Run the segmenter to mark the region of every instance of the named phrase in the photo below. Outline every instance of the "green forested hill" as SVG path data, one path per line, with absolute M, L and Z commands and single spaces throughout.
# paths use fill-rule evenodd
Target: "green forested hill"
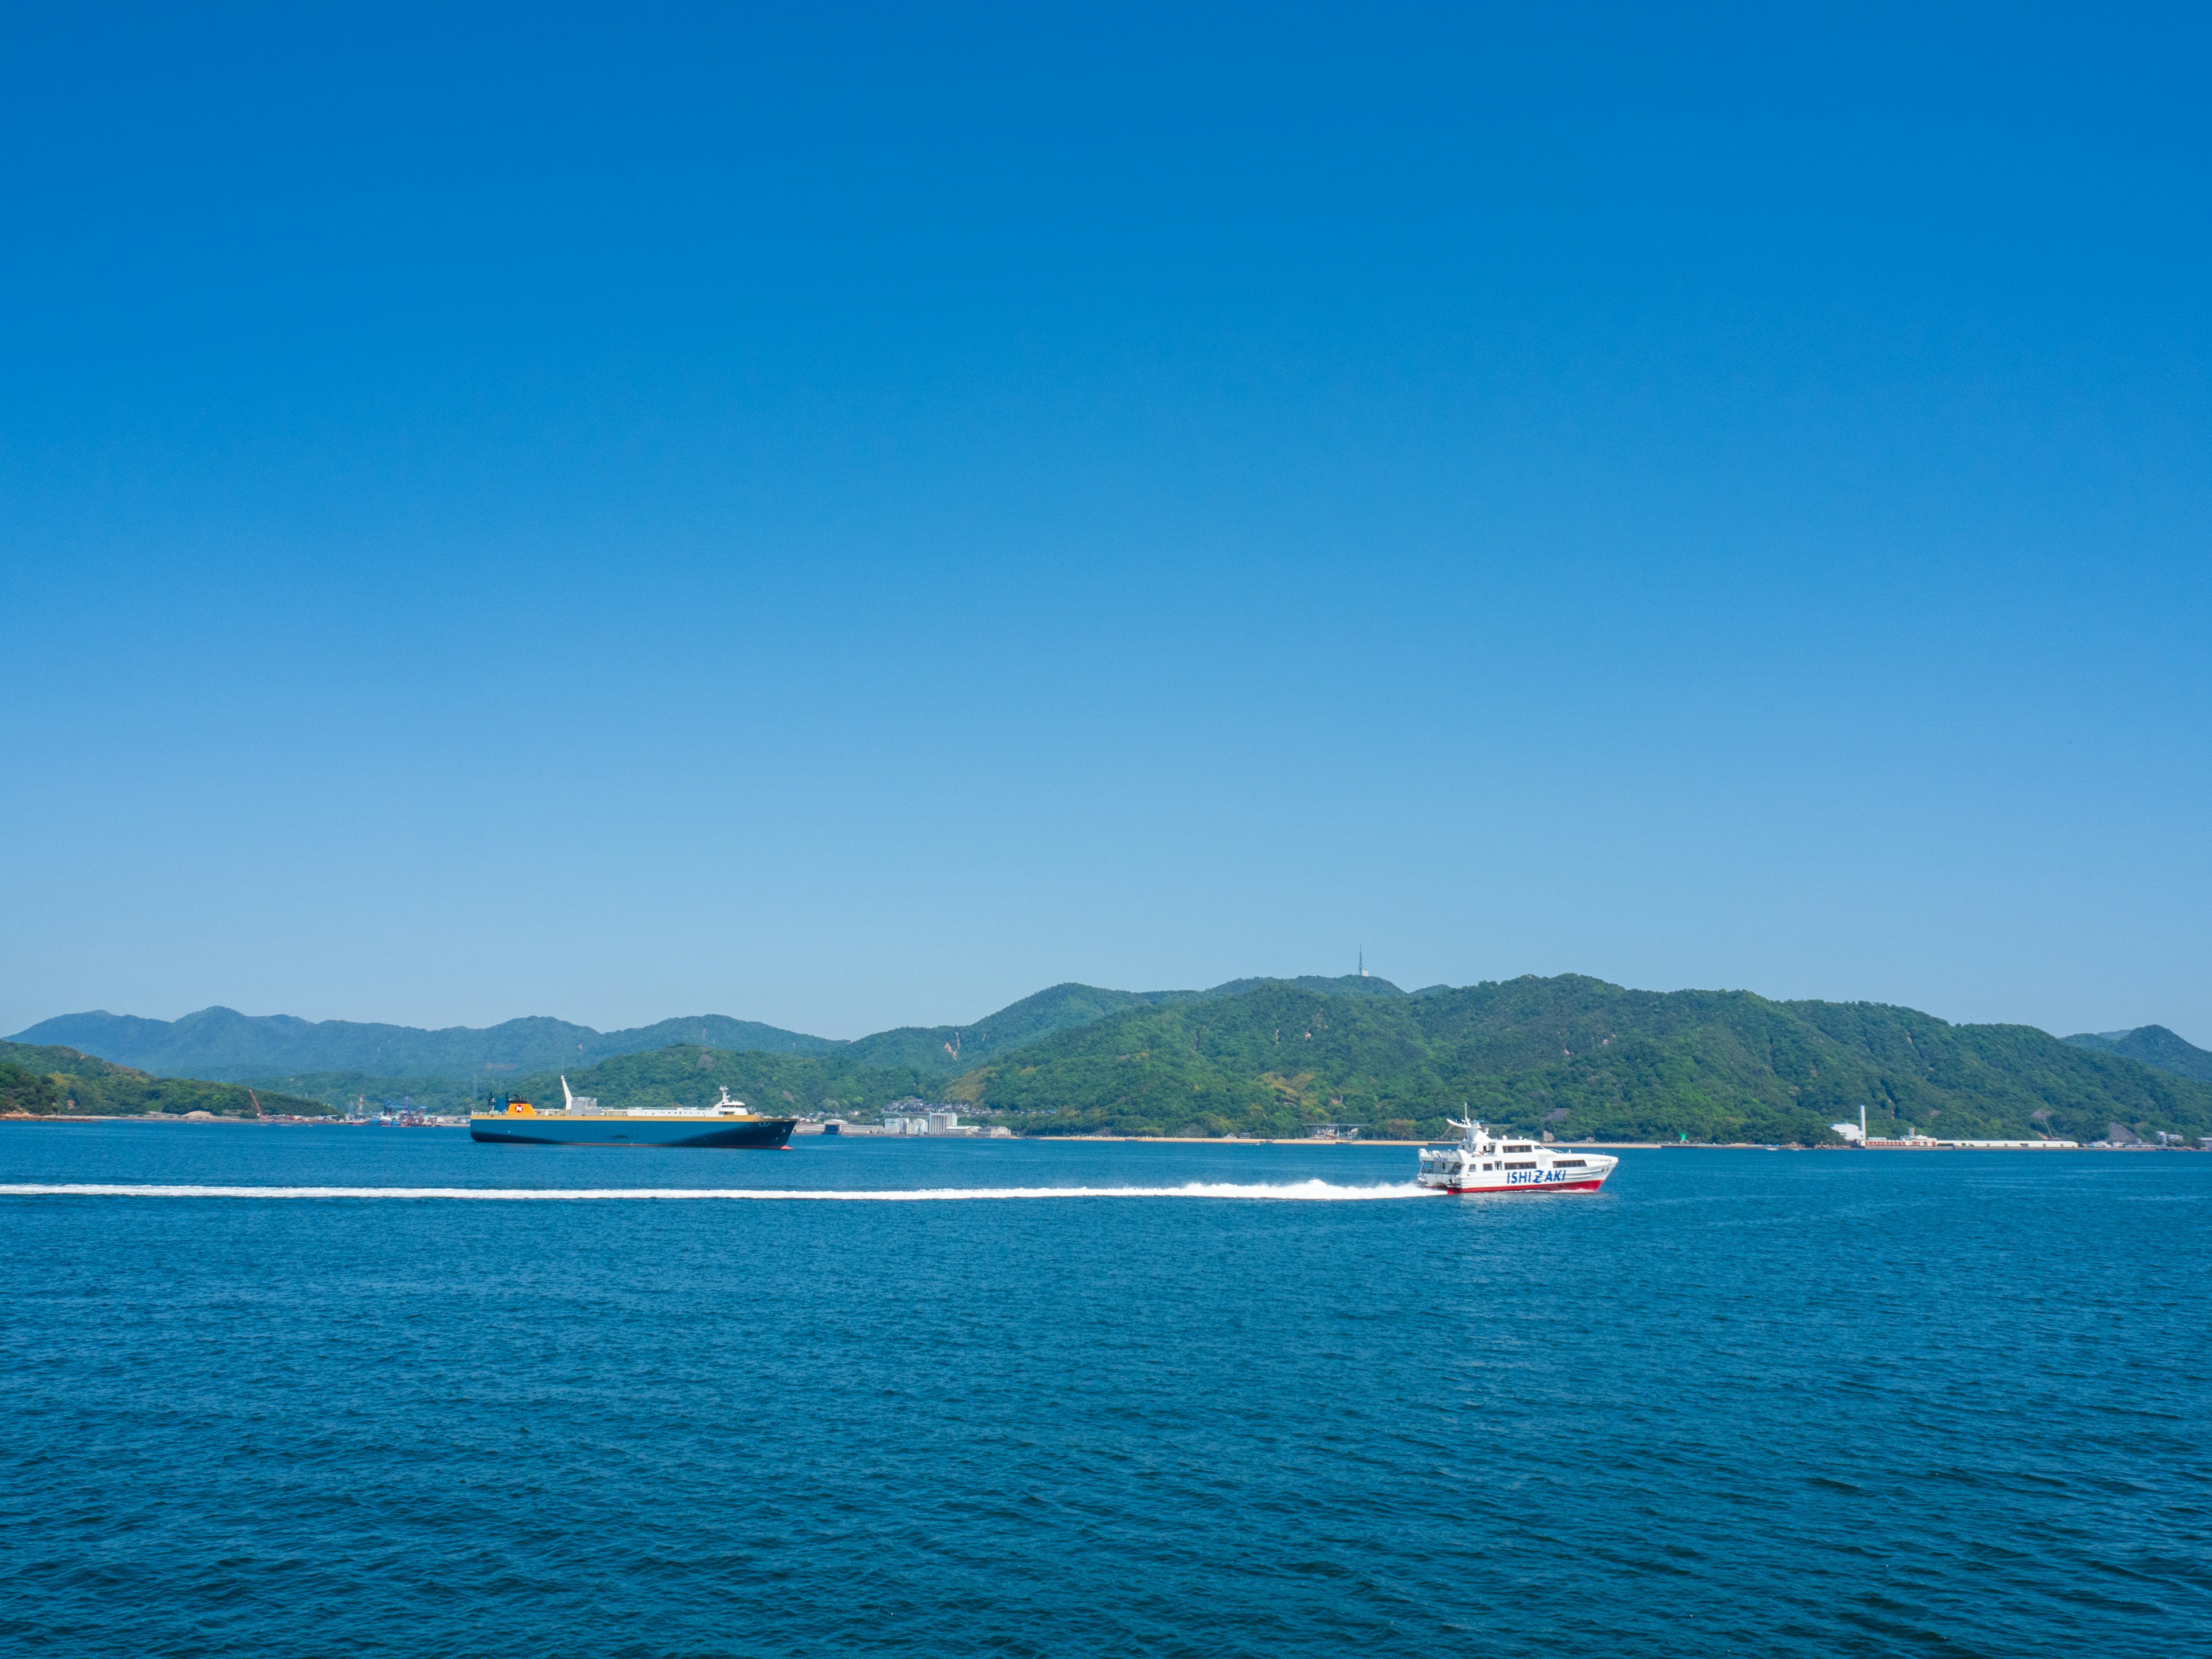
M 611 1106 L 707 1103 L 720 1085 L 764 1109 L 863 1114 L 907 1094 L 948 1097 L 1022 1131 L 1294 1135 L 1315 1121 L 1358 1122 L 1374 1134 L 1436 1138 L 1463 1104 L 1493 1122 L 1566 1137 L 1814 1141 L 1864 1108 L 1876 1133 L 1916 1128 L 1942 1135 L 2102 1138 L 2113 1122 L 2136 1133 L 2212 1133 L 2212 1084 L 2142 1064 L 2144 1055 L 2189 1047 L 2155 1027 L 2091 1044 L 2022 1027 L 1959 1025 L 1887 1005 L 1772 1001 L 1747 992 L 1638 992 L 1581 975 L 1405 991 L 1373 978 L 1240 981 L 1202 991 L 1125 993 L 1069 983 L 1035 994 L 969 1027 L 905 1028 L 841 1044 L 716 1017 L 678 1020 L 605 1036 L 556 1021 L 518 1021 L 483 1032 L 252 1021 L 216 1009 L 175 1024 L 204 1044 L 293 1036 L 305 1052 L 378 1048 L 378 1066 L 241 1068 L 234 1073 L 334 1106 L 405 1093 L 430 1109 L 460 1109 L 472 1092 L 467 1082 L 380 1069 L 396 1037 L 434 1039 L 477 1054 L 495 1036 L 502 1052 L 538 1054 L 523 1070 L 474 1071 L 480 1095 L 498 1088 L 557 1101 L 557 1071 Z M 592 1048 L 617 1039 L 660 1047 L 594 1059 Z M 27 1100 L 52 1063 L 6 1086 Z M 160 1022 L 123 1022 L 149 1042 L 173 1030 Z
M 1327 995 L 1396 999 L 1431 994 L 1451 988 L 1438 986 L 1408 994 L 1386 978 L 1363 974 L 1331 976 L 1306 975 L 1291 978 L 1259 977 L 1228 981 L 1184 1000 L 1210 1000 L 1237 996 L 1255 990 L 1285 987 Z
M 1406 993 L 1379 978 L 1350 975 L 1335 979 L 1311 976 L 1289 981 L 1255 979 L 1232 981 L 1209 989 L 1133 993 L 1073 983 L 1051 987 L 966 1027 L 900 1028 L 854 1040 L 836 1052 L 866 1065 L 911 1066 L 946 1079 L 1060 1031 L 1079 1029 L 1117 1013 L 1231 998 L 1264 985 L 1287 984 L 1334 994 L 1401 998 Z
M 1120 1012 L 1195 1000 L 1206 994 L 1191 991 L 1133 993 L 1066 982 L 1025 998 L 967 1027 L 896 1028 L 857 1039 L 839 1050 L 840 1056 L 865 1065 L 904 1066 L 941 1076 L 951 1076 L 988 1059 L 1055 1032 L 1084 1025 Z
M 2064 1040 L 2071 1044 L 2134 1060 L 2154 1068 L 2202 1081 L 2212 1081 L 2212 1053 L 2198 1048 L 2165 1027 L 2153 1024 L 2123 1032 L 2075 1035 Z
M 1645 993 L 1573 975 L 1512 981 L 1401 998 L 1328 996 L 1277 983 L 1227 999 L 1127 1012 L 1048 1038 L 960 1078 L 949 1092 L 1028 1130 L 1285 1134 L 1317 1120 L 1366 1123 L 1384 1134 L 1435 1137 L 1463 1103 L 1487 1120 L 1560 1136 L 1812 1142 L 1866 1105 L 1870 1127 L 1964 1136 L 2036 1133 L 2094 1139 L 2115 1121 L 2135 1129 L 2212 1130 L 2212 1088 L 2071 1046 L 2028 1027 L 1958 1026 L 1908 1010 L 1866 1004 L 1777 1003 L 1746 992 Z
M 707 1103 L 722 1085 L 764 1109 L 858 1113 L 904 1097 L 942 1093 L 950 1079 L 980 1060 L 1024 1052 L 1044 1038 L 1090 1027 L 1115 1015 L 1225 1000 L 1256 987 L 1304 987 L 1308 994 L 1330 994 L 1341 998 L 1406 1000 L 1406 993 L 1378 978 L 1346 977 L 1285 981 L 1244 981 L 1206 991 L 1122 992 L 1071 983 L 1048 988 L 969 1027 L 901 1028 L 840 1045 L 824 1056 L 804 1057 L 726 1052 L 713 1044 L 693 1044 L 609 1060 L 567 1073 L 571 1088 L 614 1106 Z M 539 1100 L 559 1100 L 558 1074 L 550 1070 L 496 1083 L 495 1087 Z
M 27 1112 L 33 1115 L 77 1114 L 94 1115 L 186 1113 L 198 1109 L 225 1115 L 321 1115 L 330 1109 L 313 1100 L 230 1084 L 185 1079 L 163 1079 L 84 1054 L 69 1047 L 0 1042 L 0 1112 Z
M 611 1106 L 707 1103 L 720 1085 L 763 1109 L 870 1114 L 898 1096 L 939 1093 L 1021 1132 L 1297 1135 L 1315 1121 L 1354 1122 L 1385 1137 L 1437 1138 L 1463 1105 L 1498 1124 L 1575 1138 L 1820 1142 L 1863 1108 L 1876 1133 L 1918 1129 L 1944 1136 L 2101 1139 L 2115 1121 L 2136 1132 L 2212 1133 L 2212 1087 L 2020 1027 L 1955 1025 L 1911 1010 L 1872 1004 L 1777 1002 L 1745 992 L 1647 993 L 1573 975 L 1405 994 L 1371 981 L 1348 993 L 1268 981 L 1238 993 L 1139 1002 L 1011 1047 L 948 1083 L 934 1066 L 862 1065 L 857 1043 L 826 1057 L 735 1054 L 689 1045 L 603 1061 L 569 1076 L 572 1085 Z M 557 1079 L 547 1072 L 514 1085 L 537 1100 L 558 1100 Z

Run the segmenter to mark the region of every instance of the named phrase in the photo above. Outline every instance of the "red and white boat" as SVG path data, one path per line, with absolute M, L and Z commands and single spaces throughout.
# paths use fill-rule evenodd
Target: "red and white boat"
M 1523 1139 L 1510 1139 L 1473 1121 L 1446 1120 L 1466 1133 L 1462 1142 L 1450 1147 L 1421 1149 L 1417 1182 L 1420 1186 L 1457 1195 L 1502 1193 L 1596 1191 L 1620 1163 L 1618 1158 Z

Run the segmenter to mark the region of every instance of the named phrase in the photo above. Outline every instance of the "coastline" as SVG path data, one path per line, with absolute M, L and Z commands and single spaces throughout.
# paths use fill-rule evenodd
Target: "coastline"
M 1080 1135 L 1017 1135 L 1017 1140 L 1083 1143 L 1172 1144 L 1178 1145 L 1324 1147 L 1406 1149 L 1435 1143 L 1429 1141 L 1298 1137 L 1295 1138 L 1150 1136 L 1087 1134 Z M 1551 1143 L 1555 1150 L 1570 1147 L 1598 1150 L 1617 1148 L 1656 1149 L 1676 1143 L 1576 1141 Z M 1758 1144 L 1744 1144 L 1756 1149 Z
M 1083 1134 L 996 1137 L 921 1137 L 933 1139 L 973 1139 L 979 1144 L 1019 1142 L 1353 1148 L 1404 1150 L 1431 1144 L 1424 1141 L 1344 1139 L 1162 1136 Z M 187 1117 L 161 1114 L 75 1115 L 11 1113 L 0 1115 L 0 1123 L 78 1125 L 105 1123 L 150 1123 L 179 1127 L 225 1126 L 237 1127 L 452 1127 L 447 1125 L 380 1126 L 371 1121 L 336 1117 L 265 1117 L 258 1119 L 216 1116 Z M 1553 1149 L 1712 1151 L 1849 1152 L 1917 1153 L 1965 1152 L 2045 1151 L 2038 1146 L 1992 1147 L 1896 1143 L 1805 1147 L 1750 1142 L 1615 1141 L 1553 1142 Z M 2049 1151 L 2114 1152 L 2195 1152 L 2207 1149 L 2185 1146 L 2052 1147 Z
M 189 1117 L 180 1115 L 157 1113 L 95 1115 L 73 1114 L 0 1113 L 0 1123 L 157 1123 L 182 1126 L 226 1125 L 235 1127 L 313 1127 L 332 1125 L 360 1124 L 362 1121 L 338 1117 L 289 1117 L 272 1115 L 258 1118 L 240 1118 L 211 1115 Z

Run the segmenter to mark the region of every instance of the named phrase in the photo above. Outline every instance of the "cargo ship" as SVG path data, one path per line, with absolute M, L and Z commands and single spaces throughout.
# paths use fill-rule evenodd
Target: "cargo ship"
M 1420 1150 L 1417 1182 L 1422 1187 L 1456 1195 L 1501 1193 L 1596 1191 L 1620 1163 L 1614 1157 L 1508 1137 L 1471 1120 L 1446 1120 L 1466 1133 L 1458 1145 L 1445 1148 Z
M 752 1112 L 722 1089 L 719 1103 L 703 1108 L 657 1107 L 602 1112 L 595 1098 L 574 1096 L 562 1076 L 563 1107 L 541 1111 L 527 1100 L 501 1098 L 495 1111 L 471 1115 L 471 1139 L 487 1144 L 750 1149 L 785 1149 L 798 1122 L 795 1118 L 763 1116 Z

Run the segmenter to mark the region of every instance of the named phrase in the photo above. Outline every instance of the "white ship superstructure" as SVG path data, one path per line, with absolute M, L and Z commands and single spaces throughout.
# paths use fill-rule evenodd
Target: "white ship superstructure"
M 1453 1146 L 1420 1150 L 1418 1184 L 1453 1194 L 1497 1193 L 1596 1191 L 1620 1163 L 1616 1157 L 1499 1133 L 1471 1119 L 1447 1121 L 1465 1132 L 1463 1139 Z

